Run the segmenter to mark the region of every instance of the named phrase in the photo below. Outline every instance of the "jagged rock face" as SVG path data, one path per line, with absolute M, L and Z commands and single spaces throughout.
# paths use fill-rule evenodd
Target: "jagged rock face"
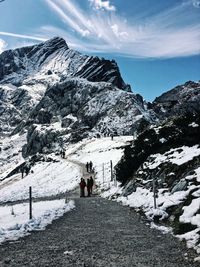
M 64 40 L 60 38 L 54 38 L 47 42 L 36 45 L 3 52 L 0 56 L 0 81 L 5 83 L 6 82 L 13 82 L 18 83 L 23 81 L 27 77 L 39 71 L 40 67 L 45 63 L 52 54 L 63 49 L 68 49 L 68 47 Z
M 45 124 L 49 133 L 48 127 L 55 124 L 56 126 L 54 130 L 60 129 L 59 135 L 57 132 L 57 139 L 64 134 L 71 133 L 70 137 L 70 141 L 78 141 L 86 137 L 92 136 L 115 134 L 120 135 L 133 133 L 137 128 L 141 119 L 145 119 L 147 121 L 152 121 L 152 117 L 146 109 L 144 104 L 143 99 L 131 93 L 126 92 L 115 87 L 111 84 L 102 82 L 95 83 L 89 82 L 84 79 L 67 79 L 61 83 L 58 83 L 48 89 L 44 96 L 35 108 L 31 112 L 26 122 L 26 125 L 22 124 L 22 128 L 28 125 L 41 125 Z M 47 145 L 49 140 L 44 138 L 44 133 L 38 138 L 39 134 L 38 127 L 33 130 L 28 132 L 28 143 L 25 153 L 33 154 L 38 148 L 42 149 L 42 146 L 34 147 L 40 138 L 43 144 Z M 35 142 L 32 141 L 36 138 Z
M 189 81 L 184 84 L 185 85 L 178 86 L 156 98 L 152 104 L 152 106 L 153 110 L 157 113 L 160 118 L 164 118 L 176 115 L 180 115 L 188 112 L 195 113 L 199 113 L 200 111 L 200 82 L 195 82 Z
M 128 90 L 130 91 L 130 87 L 124 83 L 117 65 L 115 61 L 111 61 L 91 56 L 83 55 L 76 51 L 70 49 L 63 38 L 56 37 L 38 45 L 5 51 L 0 56 L 0 83 L 11 83 L 17 85 L 17 86 L 29 82 L 29 83 L 41 81 L 45 83 L 52 81 L 58 81 L 64 77 L 78 77 L 87 79 L 89 81 L 96 82 L 100 82 L 102 81 L 111 83 L 121 89 Z
M 38 83 L 39 84 L 30 86 L 24 85 L 17 87 L 11 84 L 0 85 L 0 136 L 3 136 L 12 132 L 18 124 L 27 119 L 29 113 L 38 102 L 39 102 L 43 95 L 46 88 L 46 86 Z

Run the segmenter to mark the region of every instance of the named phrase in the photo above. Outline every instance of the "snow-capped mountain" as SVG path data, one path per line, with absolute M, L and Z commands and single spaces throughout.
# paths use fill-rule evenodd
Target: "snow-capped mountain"
M 11 83 L 15 85 L 20 85 L 26 83 L 38 83 L 39 81 L 45 84 L 52 82 L 54 83 L 64 77 L 77 77 L 86 79 L 93 82 L 100 82 L 102 81 L 111 83 L 117 87 L 125 90 L 130 91 L 130 87 L 125 84 L 120 74 L 118 66 L 114 60 L 110 61 L 105 59 L 91 56 L 83 55 L 80 53 L 69 48 L 64 39 L 56 37 L 38 45 L 30 46 L 13 50 L 4 51 L 0 56 L 0 84 Z
M 140 120 L 151 121 L 155 119 L 153 112 L 149 112 L 141 96 L 132 93 L 129 85 L 125 84 L 122 78 L 118 67 L 115 61 L 111 61 L 96 57 L 83 55 L 76 51 L 70 49 L 63 39 L 56 37 L 38 45 L 5 51 L 0 56 L 0 82 L 1 92 L 0 96 L 1 128 L 1 135 L 12 133 L 22 132 L 28 129 L 28 143 L 24 154 L 41 152 L 43 148 L 52 146 L 52 142 L 62 142 L 62 138 L 69 141 L 76 141 L 88 136 L 97 136 L 111 134 L 132 134 L 137 127 Z

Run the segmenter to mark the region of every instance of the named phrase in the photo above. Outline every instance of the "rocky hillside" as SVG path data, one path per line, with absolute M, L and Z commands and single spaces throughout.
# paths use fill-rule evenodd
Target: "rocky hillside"
M 142 130 L 135 140 L 132 145 L 127 146 L 123 157 L 116 167 L 116 172 L 117 178 L 124 185 L 122 194 L 120 194 L 119 201 L 145 213 L 148 218 L 157 222 L 163 221 L 171 230 L 176 235 L 182 240 L 186 240 L 188 247 L 194 247 L 199 254 L 200 250 L 200 137 L 200 114 L 197 108 L 199 104 L 198 96 L 200 91 L 199 84 L 190 82 L 186 84 L 194 85 L 187 94 L 187 101 L 183 99 L 187 92 L 182 91 L 182 86 L 165 94 L 153 102 L 162 109 L 157 113 L 163 119 L 156 124 Z M 172 99 L 176 99 L 176 103 L 172 109 L 169 108 L 169 103 Z M 163 117 L 166 112 L 167 116 Z
M 200 83 L 199 81 L 197 82 L 189 81 L 184 84 L 180 85 L 169 91 L 156 98 L 153 102 L 151 106 L 156 113 L 161 119 L 173 116 L 175 116 L 190 112 L 199 113 L 200 113 Z

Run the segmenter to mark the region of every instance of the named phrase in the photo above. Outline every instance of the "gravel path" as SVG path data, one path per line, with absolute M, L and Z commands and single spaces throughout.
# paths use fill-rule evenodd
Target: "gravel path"
M 131 211 L 128 207 L 124 207 L 117 203 L 103 199 L 99 197 L 83 198 L 74 197 L 76 209 L 67 213 L 61 218 L 53 222 L 53 224 L 48 226 L 45 231 L 35 232 L 28 236 L 12 243 L 7 243 L 0 246 L 0 267 L 10 266 L 15 267 L 31 266 L 44 267 L 74 267 L 78 266 L 93 267 L 111 267 L 135 267 L 184 267 L 199 266 L 184 258 L 184 253 L 188 252 L 182 243 L 170 235 L 163 235 L 159 232 L 150 228 L 138 213 Z

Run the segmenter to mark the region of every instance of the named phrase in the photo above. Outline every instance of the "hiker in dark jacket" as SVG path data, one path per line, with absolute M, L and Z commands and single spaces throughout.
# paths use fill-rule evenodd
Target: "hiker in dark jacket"
M 92 161 L 90 161 L 89 166 L 90 172 L 92 172 L 92 169 L 93 165 Z
M 86 183 L 84 179 L 82 178 L 81 177 L 81 182 L 79 183 L 80 187 L 80 197 L 85 197 L 85 189 Z
M 87 179 L 87 196 L 90 197 L 91 193 L 91 183 L 90 179 Z
M 94 181 L 91 175 L 90 178 L 90 192 L 92 195 L 93 189 Z
M 87 161 L 86 165 L 86 169 L 88 173 L 89 171 L 89 163 Z

